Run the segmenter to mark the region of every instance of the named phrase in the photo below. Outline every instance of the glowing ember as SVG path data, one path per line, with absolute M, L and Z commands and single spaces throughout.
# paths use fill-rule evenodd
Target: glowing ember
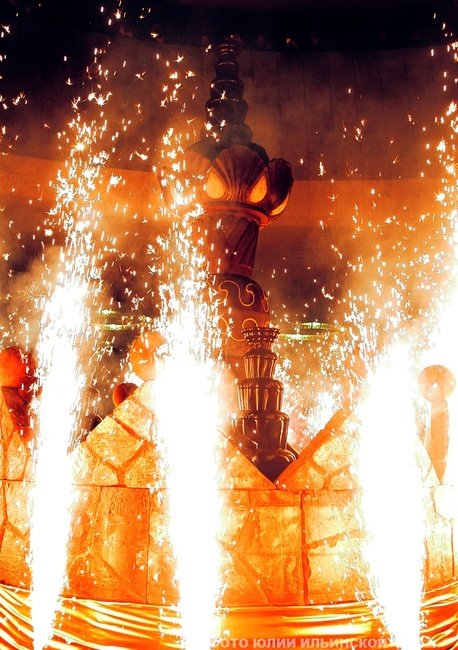
M 67 248 L 60 251 L 60 265 L 55 288 L 47 287 L 50 296 L 44 307 L 38 345 L 38 358 L 42 392 L 39 404 L 39 433 L 35 467 L 35 485 L 31 495 L 32 514 L 31 519 L 32 616 L 35 649 L 44 648 L 52 633 L 52 625 L 60 592 L 65 581 L 68 537 L 70 533 L 73 476 L 68 450 L 79 423 L 80 395 L 85 383 L 85 376 L 81 367 L 81 349 L 89 332 L 89 314 L 87 306 L 90 289 L 96 286 L 90 277 L 94 263 L 94 248 L 93 233 L 100 214 L 95 210 L 93 197 L 94 183 L 105 155 L 79 154 L 90 151 L 98 136 L 90 127 L 77 120 L 70 125 L 76 133 L 75 143 L 67 166 L 67 177 L 60 176 L 57 191 L 58 202 L 54 211 L 61 218 L 67 237 Z
M 367 531 L 366 558 L 369 567 L 372 589 L 387 628 L 397 646 L 403 650 L 419 650 L 421 629 L 420 608 L 422 598 L 425 546 L 425 520 L 423 505 L 422 481 L 417 459 L 418 441 L 411 387 L 413 375 L 405 346 L 396 343 L 368 380 L 369 391 L 358 412 L 361 421 L 359 471 L 362 493 L 362 511 Z

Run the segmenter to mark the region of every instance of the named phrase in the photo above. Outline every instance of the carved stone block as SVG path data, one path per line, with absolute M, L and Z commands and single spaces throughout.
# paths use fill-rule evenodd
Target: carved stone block
M 147 590 L 147 553 L 149 537 L 149 492 L 145 489 L 133 489 L 118 487 L 92 487 L 80 488 L 80 495 L 75 511 L 72 537 L 69 547 L 68 587 L 67 594 L 78 594 L 83 597 L 105 600 L 118 600 L 128 602 L 145 602 Z

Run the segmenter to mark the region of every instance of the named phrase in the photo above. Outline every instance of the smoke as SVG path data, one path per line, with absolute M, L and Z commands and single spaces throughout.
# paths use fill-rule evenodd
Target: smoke
M 74 142 L 69 122 L 76 113 L 89 124 L 105 127 L 102 145 L 108 159 L 103 195 L 96 199 L 104 214 L 96 237 L 97 271 L 103 285 L 99 303 L 93 306 L 95 326 L 102 330 L 100 373 L 93 381 L 102 386 L 107 379 L 107 390 L 123 376 L 129 343 L 143 326 L 142 318 L 156 316 L 159 310 L 158 277 L 149 271 L 162 265 L 155 242 L 169 228 L 159 213 L 160 197 L 154 170 L 164 163 L 162 137 L 172 123 L 177 133 L 182 125 L 189 132 L 182 146 L 190 144 L 199 127 L 198 122 L 189 124 L 202 109 L 202 97 L 196 98 L 198 83 L 193 77 L 189 50 L 182 55 L 172 46 L 130 40 L 117 34 L 116 19 L 111 15 L 113 35 L 67 33 L 65 38 L 51 38 L 49 48 L 42 48 L 43 29 L 29 26 L 30 36 L 25 46 L 18 29 L 11 39 L 5 81 L 7 88 L 22 88 L 27 100 L 15 124 L 17 135 L 13 151 L 17 155 L 38 155 L 61 161 L 63 167 Z M 55 177 L 47 180 L 57 189 L 45 189 L 43 202 L 34 205 L 26 199 L 37 194 L 32 184 L 19 187 L 25 204 L 15 200 L 2 207 L 2 222 L 10 226 L 2 229 L 0 247 L 0 345 L 18 344 L 33 350 L 37 342 L 42 298 L 50 290 L 57 271 L 60 246 L 66 246 L 59 213 L 51 216 L 45 210 L 53 209 L 59 189 Z M 12 177 L 12 186 L 3 189 L 13 197 L 18 180 Z M 129 16 L 123 15 L 122 22 L 129 28 Z M 29 183 L 31 179 L 19 177 L 19 183 Z M 129 177 L 130 169 L 140 175 Z M 141 175 L 143 187 L 137 187 Z

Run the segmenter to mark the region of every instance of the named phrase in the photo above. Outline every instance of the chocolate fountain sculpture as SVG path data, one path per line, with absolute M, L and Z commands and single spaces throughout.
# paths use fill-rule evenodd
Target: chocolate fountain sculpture
M 287 415 L 281 412 L 283 386 L 281 382 L 273 378 L 277 357 L 270 347 L 279 334 L 276 328 L 253 328 L 242 331 L 250 348 L 244 356 L 245 379 L 238 381 L 238 394 L 239 404 L 242 414 L 234 423 L 233 439 L 246 457 L 271 480 L 275 480 L 292 460 L 298 457 L 292 450 L 287 448 L 287 439 L 289 419 Z
M 359 421 L 350 410 L 340 409 L 291 463 L 295 455 L 287 443 L 288 418 L 282 411 L 283 384 L 274 379 L 276 356 L 271 348 L 279 331 L 270 326 L 268 303 L 262 288 L 251 278 L 259 229 L 269 224 L 284 209 L 293 182 L 288 162 L 268 159 L 264 150 L 251 142 L 251 132 L 244 122 L 247 106 L 242 97 L 243 85 L 238 78 L 238 40 L 230 38 L 217 48 L 216 75 L 207 107 L 208 126 L 199 142 L 188 151 L 188 169 L 199 182 L 198 194 L 205 211 L 196 222 L 196 233 L 209 250 L 210 285 L 220 304 L 220 321 L 226 335 L 223 354 L 238 379 L 239 416 L 232 424 L 228 440 L 218 439 L 217 473 L 219 482 L 214 495 L 225 506 L 218 537 L 223 592 L 214 606 L 221 632 L 213 647 L 379 647 L 388 650 L 394 646 L 376 611 L 365 552 L 367 532 L 361 517 L 362 478 L 357 471 Z M 117 387 L 114 410 L 95 427 L 87 431 L 71 453 L 75 498 L 72 528 L 67 551 L 67 576 L 48 648 L 155 650 L 183 648 L 183 633 L 176 563 L 168 529 L 170 492 L 156 435 L 157 382 L 147 375 L 142 385 L 123 384 Z M 34 649 L 34 632 L 30 606 L 33 585 L 29 562 L 31 533 L 30 498 L 33 488 L 33 435 L 21 391 L 28 386 L 26 368 L 16 363 L 19 355 L 10 349 L 0 366 L 0 628 L 1 650 Z M 441 505 L 447 486 L 441 484 L 443 464 L 432 462 L 420 438 L 415 452 L 423 488 L 418 495 L 426 516 L 424 591 L 421 608 L 423 647 L 444 650 L 457 647 L 458 526 Z M 442 410 L 453 383 L 448 374 L 432 372 L 427 378 L 426 392 Z M 196 469 L 191 466 L 188 474 L 180 476 L 180 489 L 193 497 L 196 513 L 203 508 L 205 487 L 196 480 Z M 181 521 L 184 547 L 197 530 L 193 507 Z M 209 608 L 206 599 L 200 600 L 197 581 L 187 579 L 197 607 Z M 393 588 L 407 601 L 410 595 L 393 571 Z M 208 573 L 208 565 L 186 557 L 201 574 Z M 399 521 L 395 516 L 389 535 L 400 538 Z M 402 566 L 396 550 L 389 559 L 396 571 Z M 144 360 L 144 349 L 136 349 L 139 368 Z M 162 345 L 155 332 L 149 349 Z M 402 496 L 405 486 L 401 481 L 394 485 Z M 396 481 L 386 466 L 386 481 Z M 213 530 L 202 532 L 213 539 Z M 185 425 L 182 436 L 190 435 Z
M 262 147 L 252 142 L 252 131 L 245 123 L 248 106 L 243 97 L 244 85 L 238 75 L 240 42 L 232 35 L 217 47 L 216 76 L 211 85 L 211 98 L 206 104 L 207 122 L 199 140 L 187 153 L 188 170 L 197 178 L 198 198 L 205 212 L 195 225 L 196 235 L 204 240 L 204 248 L 209 259 L 209 273 L 219 307 L 219 323 L 224 335 L 223 346 L 224 357 L 239 380 L 238 391 L 241 416 L 234 425 L 232 438 L 250 460 L 270 479 L 275 479 L 296 455 L 287 449 L 288 416 L 281 412 L 282 384 L 273 378 L 276 356 L 269 350 L 278 332 L 270 327 L 268 300 L 263 290 L 252 277 L 259 231 L 280 215 L 287 204 L 293 181 L 289 163 L 282 159 L 270 159 Z M 242 372 L 242 358 L 246 376 Z

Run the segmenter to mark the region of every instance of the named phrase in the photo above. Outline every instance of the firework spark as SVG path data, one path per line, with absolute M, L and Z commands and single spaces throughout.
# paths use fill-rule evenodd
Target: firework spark
M 458 190 L 458 183 L 456 163 L 456 136 L 458 132 L 458 105 L 452 101 L 441 121 L 446 133 L 437 146 L 438 156 L 444 172 L 442 183 L 443 190 L 440 194 L 440 201 L 443 208 L 442 220 L 444 224 L 444 232 L 447 236 L 450 250 L 447 264 L 448 274 L 448 282 L 436 303 L 436 312 L 434 316 L 436 327 L 429 350 L 422 356 L 423 365 L 442 364 L 448 367 L 458 379 L 458 353 L 456 335 L 456 324 L 458 317 L 458 212 L 457 208 Z M 458 396 L 456 390 L 449 400 L 450 416 L 450 442 L 444 483 L 451 487 L 452 491 L 447 514 L 458 522 Z
M 159 367 L 154 389 L 156 401 L 157 434 L 164 461 L 169 505 L 169 534 L 175 555 L 183 644 L 187 650 L 201 650 L 210 646 L 217 633 L 215 610 L 219 590 L 219 555 L 218 536 L 221 517 L 221 507 L 218 496 L 217 459 L 219 416 L 217 387 L 219 374 L 213 358 L 211 336 L 214 325 L 210 306 L 202 297 L 205 274 L 201 269 L 203 261 L 196 253 L 187 239 L 179 237 L 172 239 L 173 255 L 178 263 L 185 262 L 188 269 L 175 284 L 163 284 L 160 290 L 167 295 L 161 328 L 168 342 L 169 353 Z
M 95 263 L 93 234 L 101 213 L 95 209 L 93 195 L 99 169 L 106 159 L 103 153 L 94 155 L 91 151 L 99 135 L 97 131 L 77 119 L 70 125 L 76 136 L 67 167 L 67 175 L 61 174 L 57 188 L 57 203 L 54 212 L 62 220 L 67 246 L 60 251 L 60 266 L 56 282 L 44 307 L 38 346 L 38 356 L 42 391 L 38 408 L 39 431 L 34 478 L 35 483 L 31 496 L 31 516 L 30 561 L 32 573 L 32 620 L 34 631 L 34 648 L 44 648 L 52 633 L 52 627 L 60 592 L 65 581 L 68 537 L 70 533 L 73 495 L 73 476 L 68 450 L 78 425 L 81 393 L 87 378 L 81 364 L 81 348 L 90 333 L 89 300 L 91 291 L 96 286 L 91 278 L 91 272 Z
M 412 372 L 406 347 L 397 343 L 381 360 L 380 364 L 368 379 L 368 394 L 359 406 L 358 413 L 361 423 L 358 473 L 360 478 L 362 510 L 367 536 L 365 552 L 373 592 L 388 630 L 397 646 L 403 650 L 420 650 L 421 623 L 420 610 L 423 588 L 425 544 L 425 515 L 423 507 L 422 479 L 417 457 L 418 441 L 412 389 Z
M 183 142 L 188 138 L 177 129 L 169 129 L 163 137 L 162 159 L 167 163 L 169 170 L 162 170 L 161 183 L 173 219 L 180 213 L 180 220 L 175 222 L 168 237 L 158 241 L 167 259 L 167 267 L 160 269 L 160 291 L 162 307 L 159 329 L 168 343 L 168 353 L 159 365 L 154 390 L 156 400 L 157 436 L 163 457 L 168 496 L 169 523 L 168 532 L 174 552 L 179 599 L 178 607 L 181 618 L 182 644 L 188 650 L 201 650 L 209 647 L 218 634 L 216 606 L 220 589 L 220 551 L 218 542 L 222 513 L 218 492 L 218 440 L 220 424 L 220 411 L 218 395 L 219 370 L 215 360 L 220 342 L 212 301 L 208 299 L 207 276 L 207 261 L 202 250 L 202 243 L 194 237 L 196 220 L 203 211 L 194 199 L 196 179 L 186 173 Z M 177 101 L 178 96 L 174 95 L 168 101 Z M 172 72 L 170 79 L 178 76 Z

